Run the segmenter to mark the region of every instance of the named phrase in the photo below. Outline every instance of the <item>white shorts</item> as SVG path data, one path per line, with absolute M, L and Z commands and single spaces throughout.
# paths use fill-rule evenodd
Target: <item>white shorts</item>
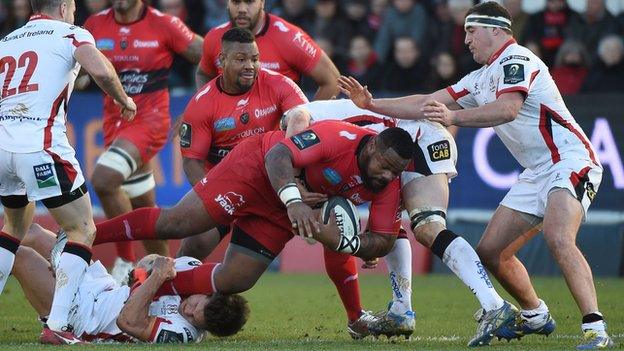
M 69 322 L 74 326 L 74 334 L 79 337 L 85 335 L 93 337 L 97 335 L 102 336 L 104 339 L 106 335 L 116 335 L 122 333 L 117 326 L 116 321 L 123 306 L 129 295 L 129 286 L 119 286 L 108 273 L 99 260 L 88 267 L 74 299 L 74 305 L 70 311 Z
M 511 209 L 543 218 L 545 213 L 549 193 L 555 188 L 566 189 L 581 202 L 584 212 L 583 217 L 584 221 L 588 209 L 595 196 L 601 182 L 603 169 L 589 161 L 568 159 L 564 159 L 538 174 L 526 169 L 521 173 L 516 184 L 515 183 L 500 204 Z
M 403 186 L 415 179 L 435 174 L 446 174 L 450 180 L 458 174 L 456 169 L 457 157 L 457 148 L 454 139 L 445 127 L 438 123 L 431 122 L 426 120 L 413 121 L 407 120 L 399 120 L 397 126 L 409 132 L 412 137 L 418 146 L 415 150 L 413 171 L 404 171 L 401 176 L 401 184 Z
M 31 153 L 15 153 L 0 149 L 0 196 L 19 195 L 27 195 L 29 201 L 36 201 L 54 197 L 74 191 L 86 181 L 76 158 L 74 149 L 69 144 L 55 146 L 49 149 Z

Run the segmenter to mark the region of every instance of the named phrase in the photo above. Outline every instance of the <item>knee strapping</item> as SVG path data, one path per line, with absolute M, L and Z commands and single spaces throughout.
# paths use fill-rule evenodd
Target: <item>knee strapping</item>
M 122 149 L 114 146 L 111 146 L 98 158 L 97 163 L 117 171 L 123 175 L 124 179 L 126 179 L 138 169 L 138 166 L 136 162 L 129 153 Z
M 142 195 L 153 189 L 155 186 L 155 180 L 152 172 L 147 173 L 139 174 L 133 176 L 129 178 L 123 183 L 121 187 L 123 191 L 125 191 L 130 198 L 134 198 Z
M 434 222 L 439 222 L 446 228 L 446 209 L 439 207 L 421 207 L 413 210 L 409 212 L 411 223 L 411 230 L 413 231 L 418 228 L 426 224 Z

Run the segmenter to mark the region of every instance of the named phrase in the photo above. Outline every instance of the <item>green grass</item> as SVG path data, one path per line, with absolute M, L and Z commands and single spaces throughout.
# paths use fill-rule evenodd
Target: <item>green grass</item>
M 478 305 L 471 293 L 454 277 L 442 275 L 416 277 L 414 283 L 413 302 L 417 317 L 417 329 L 411 341 L 396 338 L 389 341 L 384 337 L 377 340 L 352 341 L 346 331 L 346 318 L 336 293 L 328 278 L 322 275 L 298 275 L 266 274 L 252 291 L 245 294 L 251 304 L 251 318 L 243 331 L 234 337 L 225 339 L 209 338 L 198 345 L 174 346 L 159 346 L 160 349 L 202 350 L 206 349 L 231 350 L 396 350 L 466 350 L 465 345 L 474 332 L 476 325 L 472 316 Z M 538 292 L 547 303 L 558 323 L 557 331 L 548 338 L 531 336 L 510 343 L 494 341 L 489 349 L 506 350 L 548 350 L 571 349 L 580 341 L 579 314 L 563 280 L 559 278 L 535 278 L 534 283 Z M 29 306 L 15 280 L 11 279 L 0 299 L 0 349 L 42 349 L 46 347 L 35 344 L 41 329 L 33 309 Z M 601 310 L 605 313 L 609 323 L 609 330 L 619 347 L 624 343 L 624 279 L 598 279 L 596 283 Z M 363 306 L 368 309 L 378 310 L 384 308 L 390 296 L 386 276 L 361 276 Z M 103 345 L 99 346 L 89 346 L 89 350 L 109 349 L 152 348 L 157 346 L 136 345 L 124 346 Z

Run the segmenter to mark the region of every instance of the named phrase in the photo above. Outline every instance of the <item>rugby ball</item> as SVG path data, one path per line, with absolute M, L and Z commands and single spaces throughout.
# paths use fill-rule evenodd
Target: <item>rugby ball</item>
M 359 234 L 360 232 L 360 221 L 358 211 L 357 209 L 351 201 L 341 196 L 332 196 L 324 203 L 321 209 L 321 219 L 324 224 L 329 223 L 332 209 L 335 212 L 337 225 L 342 235 L 349 239 Z

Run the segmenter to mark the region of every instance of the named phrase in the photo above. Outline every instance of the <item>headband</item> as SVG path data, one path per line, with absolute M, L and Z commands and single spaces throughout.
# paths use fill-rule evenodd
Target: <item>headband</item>
M 469 28 L 467 27 L 474 26 L 491 27 L 500 28 L 504 29 L 511 30 L 511 21 L 505 17 L 497 16 L 498 17 L 492 16 L 472 14 L 467 16 L 465 20 L 464 28 Z

